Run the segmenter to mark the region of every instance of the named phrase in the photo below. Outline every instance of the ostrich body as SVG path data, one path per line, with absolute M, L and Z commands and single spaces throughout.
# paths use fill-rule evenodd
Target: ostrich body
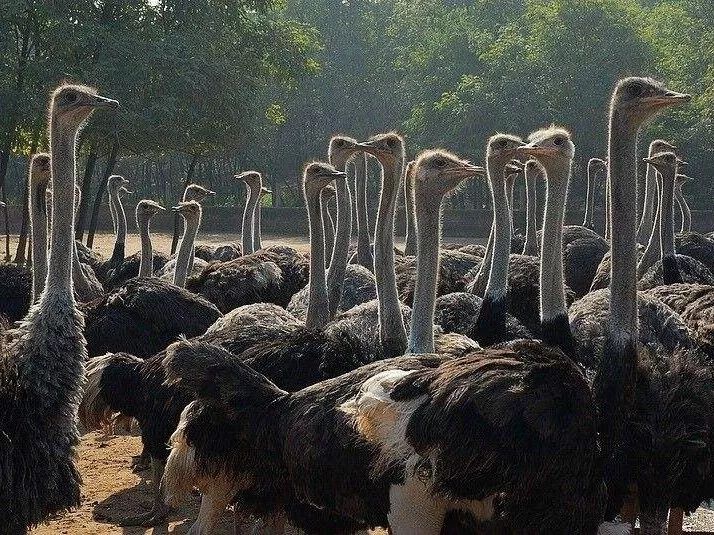
M 246 487 L 239 483 L 248 464 L 235 470 L 213 472 L 214 462 L 245 455 L 252 458 L 258 443 L 248 438 L 240 444 L 230 439 L 231 447 L 221 453 L 206 443 L 195 443 L 194 430 L 209 424 L 199 416 L 205 406 L 213 405 L 231 421 L 235 410 L 240 410 L 249 399 L 237 400 L 237 406 L 224 406 L 223 401 L 204 398 L 204 390 L 184 374 L 194 366 L 188 363 L 203 354 L 199 361 L 210 358 L 232 367 L 231 355 L 209 348 L 179 346 L 169 352 L 166 362 L 169 379 L 198 394 L 199 398 L 184 411 L 179 429 L 172 439 L 173 450 L 168 462 L 165 478 L 168 498 L 172 502 L 182 498 L 188 477 L 206 493 L 203 503 L 219 511 L 237 494 L 242 507 L 263 517 L 286 515 L 293 523 L 310 531 L 324 531 L 324 521 L 336 517 L 340 522 L 328 532 L 333 533 L 351 532 L 358 527 L 385 525 L 388 506 L 388 484 L 383 475 L 376 479 L 369 476 L 374 450 L 361 441 L 345 416 L 338 408 L 350 396 L 356 393 L 364 377 L 387 368 L 394 362 L 403 362 L 406 367 L 432 365 L 439 360 L 432 357 L 391 359 L 361 367 L 357 370 L 288 395 L 290 402 L 279 407 L 273 403 L 272 394 L 262 399 L 277 410 L 282 422 L 273 427 L 279 434 L 271 434 L 271 448 L 276 447 L 276 454 L 261 455 L 272 467 L 269 471 L 259 469 L 260 477 Z M 314 443 L 316 431 L 337 439 L 329 439 L 325 445 L 330 451 L 320 451 L 320 455 L 309 455 L 316 460 L 328 456 L 335 460 L 320 478 L 304 477 L 313 471 L 312 463 L 304 464 L 308 457 L 297 458 L 292 451 L 279 452 L 281 443 L 294 431 L 297 421 L 292 417 L 307 409 L 315 417 L 302 424 L 299 441 L 289 441 L 293 445 Z M 281 391 L 256 372 L 266 361 L 256 360 L 248 361 L 251 369 L 239 364 L 234 370 L 240 374 L 247 372 L 276 393 Z M 309 503 L 320 505 L 320 513 L 313 511 L 313 518 L 306 517 L 295 505 L 296 495 L 309 496 Z M 369 150 L 400 153 L 388 141 L 397 138 L 387 135 L 371 140 Z M 206 462 L 184 464 L 185 454 L 195 449 Z M 224 429 L 228 438 L 244 433 L 231 423 L 231 430 Z M 473 173 L 463 161 L 461 167 L 450 172 Z M 244 430 L 255 436 L 256 427 L 249 424 Z M 282 475 L 274 479 L 272 468 L 277 468 Z M 385 180 L 394 181 L 390 173 L 385 173 Z M 391 197 L 389 184 L 383 196 Z M 203 521 L 212 517 L 207 513 L 198 520 Z M 381 249 L 378 236 L 376 252 Z M 226 487 L 222 482 L 230 482 L 228 493 Z M 430 332 L 433 326 L 429 320 L 427 327 Z M 200 529 L 210 529 L 205 524 Z
M 583 226 L 594 231 L 594 214 L 595 200 L 596 180 L 598 173 L 607 170 L 607 162 L 599 158 L 592 158 L 588 161 L 587 172 L 587 182 L 586 205 Z
M 653 230 L 657 223 L 656 212 L 658 201 L 658 185 L 657 172 L 654 166 L 648 164 L 645 179 L 645 193 L 642 213 L 637 232 L 638 243 L 647 245 Z M 656 139 L 650 143 L 647 157 L 649 158 L 658 153 L 668 151 L 673 152 L 677 150 L 675 146 L 662 139 Z
M 74 302 L 71 268 L 74 237 L 74 188 L 76 176 L 75 152 L 77 132 L 94 110 L 101 107 L 117 107 L 117 102 L 97 95 L 95 90 L 81 86 L 64 85 L 55 90 L 51 96 L 49 124 L 52 159 L 53 201 L 51 243 L 46 287 L 18 329 L 18 336 L 2 350 L 0 362 L 0 437 L 0 517 L 5 533 L 19 534 L 57 513 L 80 504 L 80 475 L 75 463 L 79 438 L 76 425 L 76 413 L 83 385 L 86 344 L 82 333 L 83 319 Z

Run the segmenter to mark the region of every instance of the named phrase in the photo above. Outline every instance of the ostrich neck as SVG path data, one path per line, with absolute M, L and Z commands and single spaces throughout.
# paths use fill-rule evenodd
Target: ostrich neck
M 654 223 L 651 228 L 649 238 L 644 252 L 641 257 L 637 266 L 637 279 L 639 280 L 653 264 L 654 265 L 661 256 L 661 239 L 660 228 L 661 208 L 661 187 L 660 183 L 661 179 L 660 175 L 656 172 L 654 180 L 655 184 L 655 192 L 654 196 L 655 200 L 660 199 L 655 204 L 656 209 L 653 220 Z
M 370 261 L 372 256 L 370 244 L 370 239 L 367 204 L 367 171 L 366 154 L 360 152 L 354 160 L 355 177 L 356 212 L 357 218 L 357 255 L 360 263 L 372 271 L 374 268 Z
M 123 260 L 125 255 L 125 246 L 127 231 L 127 221 L 123 205 L 118 188 L 111 192 L 110 201 L 114 203 L 114 207 L 117 224 L 117 229 L 115 245 L 111 260 L 114 262 L 119 262 Z
M 242 247 L 244 255 L 250 254 L 254 252 L 253 244 L 254 242 L 254 228 L 253 226 L 255 210 L 259 194 L 259 188 L 253 188 L 246 184 L 249 192 L 244 210 L 242 222 Z
M 328 300 L 329 304 L 329 318 L 333 319 L 337 312 L 341 299 L 348 259 L 350 238 L 352 233 L 351 195 L 347 179 L 339 179 L 335 181 L 337 209 L 337 225 L 329 268 L 327 275 Z M 346 163 L 339 170 L 344 171 Z M 323 250 L 323 258 L 325 253 Z
M 254 245 L 256 250 L 262 249 L 262 231 L 261 226 L 262 212 L 262 208 L 261 203 L 259 199 L 256 205 L 254 217 Z
M 473 289 L 473 293 L 477 295 L 483 295 L 485 292 L 492 263 L 495 232 L 495 210 L 487 242 L 485 253 L 474 282 Z
M 51 131 L 51 159 L 53 183 L 52 188 L 52 218 L 50 242 L 52 246 L 49 256 L 47 281 L 45 290 L 42 295 L 46 297 L 51 294 L 55 297 L 60 297 L 74 307 L 74 301 L 72 277 L 72 260 L 74 241 L 74 211 L 75 181 L 76 171 L 75 167 L 76 129 L 70 132 L 63 132 L 52 120 Z
M 174 276 L 174 285 L 181 287 L 185 287 L 191 257 L 193 253 L 193 248 L 201 220 L 201 216 L 185 220 L 185 230 L 176 260 Z M 143 262 L 143 238 L 142 240 L 142 264 Z M 148 222 L 147 224 L 147 238 L 148 236 Z
M 485 292 L 485 297 L 497 301 L 504 298 L 507 290 L 508 267 L 511 243 L 511 221 L 504 181 L 502 177 L 505 163 L 498 158 L 492 158 L 488 163 L 489 181 L 491 188 L 494 213 L 494 236 L 492 257 L 488 281 Z
M 415 210 L 414 189 L 413 179 L 405 175 L 404 187 L 406 220 L 405 253 L 405 255 L 413 256 L 417 254 L 417 234 Z
M 30 191 L 30 203 L 31 209 L 30 214 L 32 246 L 32 256 L 33 262 L 32 266 L 33 284 L 33 302 L 37 300 L 43 291 L 47 275 L 47 252 L 48 246 L 47 239 L 48 235 L 47 222 L 46 190 L 47 184 L 44 180 L 39 183 L 34 184 Z
M 414 186 L 418 193 L 414 201 L 419 214 L 419 221 L 417 235 L 417 269 L 408 352 L 417 354 L 434 353 L 434 341 L 433 322 L 438 279 L 441 225 L 440 208 L 441 198 L 437 199 L 426 194 L 419 193 L 419 186 Z
M 588 228 L 593 228 L 594 196 L 594 176 L 595 174 L 593 162 L 589 162 L 587 169 L 587 187 L 584 220 L 582 225 Z
M 110 189 L 109 194 L 109 200 L 108 204 L 109 206 L 110 216 L 112 220 L 113 230 L 115 237 L 118 231 L 117 223 L 116 208 L 113 199 L 113 193 Z
M 510 222 L 510 228 L 512 237 L 515 231 L 514 218 L 514 205 L 513 207 L 514 197 L 515 175 L 511 175 L 506 182 L 506 190 L 508 194 L 508 210 Z
M 681 214 L 682 222 L 680 230 L 682 233 L 691 231 L 691 224 L 692 220 L 690 208 L 684 196 L 680 185 L 675 188 L 675 193 L 676 197 L 680 210 Z
M 322 220 L 324 229 L 325 253 L 326 259 L 331 258 L 335 239 L 335 234 L 334 223 L 328 205 L 328 199 L 323 196 L 321 203 Z
M 675 255 L 674 234 L 674 215 L 673 217 L 675 170 L 666 169 L 662 175 L 662 190 L 660 202 L 660 231 L 661 253 L 662 258 Z
M 606 241 L 610 241 L 611 235 L 611 215 L 610 217 L 611 209 L 610 205 L 611 201 L 611 191 L 610 180 L 609 175 L 606 179 L 605 190 L 605 216 L 604 218 L 605 222 L 604 237 Z
M 306 328 L 322 328 L 329 320 L 329 304 L 325 267 L 323 223 L 321 219 L 320 198 L 320 193 L 306 193 L 306 202 L 308 214 L 310 237 L 310 267 L 308 287 L 309 295 L 308 306 L 306 316 Z
M 637 233 L 637 238 L 639 243 L 646 243 L 651 234 L 652 230 L 656 223 L 655 213 L 657 202 L 657 173 L 654 167 L 648 163 L 645 180 L 643 209 Z M 653 157 L 653 150 L 650 148 L 648 156 Z
M 382 162 L 381 192 L 376 223 L 375 242 L 375 275 L 378 301 L 379 305 L 380 339 L 387 356 L 401 354 L 406 350 L 407 344 L 406 330 L 404 324 L 397 289 L 394 265 L 394 225 L 397 194 L 404 164 L 403 159 L 395 161 L 389 160 Z
M 537 243 L 537 226 L 536 215 L 537 211 L 536 188 L 536 179 L 527 170 L 525 175 L 526 189 L 526 210 L 527 214 L 526 221 L 526 236 L 523 253 L 525 255 L 537 256 L 538 252 Z
M 138 218 L 137 223 L 140 232 L 141 248 L 141 257 L 140 262 L 139 277 L 150 277 L 153 272 L 153 251 L 149 228 L 150 224 L 150 217 Z

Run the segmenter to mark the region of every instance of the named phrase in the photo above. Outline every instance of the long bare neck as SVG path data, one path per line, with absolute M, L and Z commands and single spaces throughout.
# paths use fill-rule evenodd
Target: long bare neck
M 609 174 L 605 185 L 605 207 L 604 209 L 605 213 L 604 222 L 605 220 L 604 236 L 605 240 L 609 242 L 611 237 L 611 218 L 610 214 L 611 210 L 611 188 Z
M 324 237 L 320 205 L 320 193 L 306 193 L 306 200 L 309 223 L 310 239 L 310 269 L 308 286 L 309 298 L 306 316 L 306 328 L 322 328 L 329 320 L 329 305 L 327 283 L 325 270 Z
M 510 228 L 512 237 L 515 231 L 514 216 L 514 198 L 515 174 L 508 177 L 506 184 L 506 189 L 508 196 L 508 208 L 510 223 Z
M 249 193 L 246 202 L 243 215 L 242 224 L 242 247 L 244 255 L 250 254 L 254 252 L 254 228 L 253 224 L 254 220 L 254 214 L 259 195 L 259 188 L 253 188 L 247 185 L 248 191 Z
M 256 206 L 254 218 L 254 245 L 256 250 L 262 249 L 262 231 L 261 226 L 262 212 L 262 208 L 261 203 L 259 198 Z
M 51 238 L 52 247 L 49 256 L 47 281 L 40 302 L 50 295 L 61 298 L 74 305 L 72 274 L 72 259 L 74 243 L 74 204 L 76 170 L 75 166 L 76 132 L 63 132 L 54 122 L 51 126 L 51 159 L 53 183 Z
M 117 190 L 114 201 L 117 219 L 117 242 L 125 245 L 127 233 L 127 221 L 125 212 L 121 198 Z M 122 255 L 123 257 L 123 250 Z
M 680 185 L 675 187 L 675 193 L 678 205 L 679 205 L 681 216 L 682 221 L 680 229 L 680 232 L 691 232 L 692 221 L 691 212 L 690 208 L 683 193 Z
M 536 187 L 536 179 L 532 172 L 526 170 L 525 174 L 526 190 L 526 210 L 527 214 L 526 221 L 526 237 L 523 251 L 523 255 L 538 256 L 537 233 L 537 210 Z
M 31 239 L 33 266 L 32 270 L 33 282 L 33 303 L 37 300 L 41 294 L 44 287 L 47 276 L 47 253 L 48 245 L 47 241 L 48 235 L 47 223 L 46 188 L 47 183 L 43 181 L 33 186 L 30 191 L 30 205 Z
M 375 277 L 379 304 L 380 338 L 386 357 L 401 354 L 406 350 L 407 344 L 406 330 L 404 324 L 397 289 L 394 265 L 394 226 L 396 202 L 400 179 L 402 175 L 404 162 L 400 159 L 395 164 L 391 163 L 383 164 L 382 173 L 382 186 L 376 223 L 374 248 L 375 252 Z
M 326 260 L 331 259 L 335 240 L 335 232 L 334 223 L 328 205 L 329 200 L 323 195 L 321 202 L 321 208 L 324 230 L 325 252 Z
M 141 246 L 141 257 L 140 262 L 139 277 L 150 277 L 153 273 L 153 251 L 150 233 L 150 217 L 141 217 L 137 222 L 140 234 Z
M 473 289 L 473 293 L 477 295 L 484 295 L 490 272 L 493 258 L 493 254 L 495 233 L 495 212 L 488 238 L 485 253 L 474 282 Z
M 661 213 L 661 195 L 662 191 L 661 182 L 661 176 L 657 172 L 654 177 L 655 187 L 655 192 L 654 196 L 656 201 L 655 206 L 656 210 L 654 216 L 654 223 L 651 229 L 649 238 L 644 252 L 639 260 L 637 267 L 637 279 L 639 280 L 647 271 L 647 270 L 659 260 L 661 256 L 661 235 L 660 231 Z
M 595 172 L 593 163 L 589 161 L 587 169 L 587 188 L 585 208 L 585 213 L 583 222 L 583 226 L 589 228 L 593 228 L 594 196 L 595 198 L 594 189 L 594 178 Z
M 359 263 L 371 271 L 374 271 L 374 261 L 371 248 L 369 226 L 367 203 L 367 162 L 365 153 L 360 153 L 354 158 L 355 178 L 356 212 L 357 220 L 357 258 Z
M 193 253 L 194 244 L 200 224 L 201 218 L 200 217 L 193 217 L 185 221 L 185 230 L 178 253 L 175 266 L 174 279 L 174 285 L 181 287 L 185 287 L 189 268 L 190 260 Z M 147 229 L 148 232 L 148 224 Z M 143 262 L 143 254 L 142 259 Z
M 415 208 L 418 213 L 417 243 L 417 271 L 408 349 L 409 353 L 421 354 L 435 352 L 433 324 L 440 259 L 440 246 L 441 224 L 440 210 L 441 200 L 420 191 L 420 186 L 415 185 Z
M 406 225 L 405 248 L 405 255 L 413 256 L 417 254 L 417 234 L 415 208 L 414 189 L 413 178 L 405 176 L 404 186 Z
M 674 170 L 667 169 L 662 174 L 662 191 L 660 203 L 660 231 L 661 253 L 662 258 L 675 255 L 674 234 L 674 215 L 673 211 L 674 205 L 675 174 Z
M 544 222 L 542 234 L 540 272 L 540 301 L 542 336 L 544 343 L 560 347 L 569 354 L 573 348 L 573 340 L 569 325 L 563 280 L 562 236 L 569 178 L 571 173 L 571 161 L 563 165 L 554 164 L 549 166 Z
M 493 253 L 488 282 L 486 286 L 485 297 L 495 301 L 505 298 L 507 288 L 508 266 L 511 243 L 511 227 L 512 223 L 505 186 L 502 176 L 504 163 L 497 158 L 492 158 L 488 164 L 489 180 L 491 189 L 494 212 L 494 230 Z
M 637 238 L 639 243 L 645 244 L 649 238 L 653 229 L 656 224 L 655 212 L 657 207 L 657 172 L 653 166 L 648 164 L 645 178 L 644 199 L 642 213 L 637 233 Z M 653 157 L 653 151 L 650 147 L 649 157 Z
M 348 261 L 349 245 L 352 232 L 351 194 L 347 180 L 337 180 L 335 184 L 337 204 L 337 225 L 329 268 L 327 275 L 327 280 L 329 307 L 329 318 L 333 319 L 337 312 L 341 299 L 346 269 Z M 344 170 L 344 166 L 339 170 Z M 324 222 L 320 223 L 324 226 Z

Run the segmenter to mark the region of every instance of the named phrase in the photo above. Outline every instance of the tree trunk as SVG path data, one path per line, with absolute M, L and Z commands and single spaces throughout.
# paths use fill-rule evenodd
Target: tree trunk
M 87 242 L 87 247 L 92 248 L 95 234 L 98 216 L 104 193 L 106 190 L 107 181 L 114 169 L 118 155 L 119 143 L 117 138 L 115 137 L 107 162 L 106 167 L 98 188 L 94 203 L 89 228 Z
M 29 181 L 29 168 L 33 156 L 37 151 L 40 136 L 41 128 L 37 127 L 34 132 L 30 149 L 30 155 L 28 159 L 28 171 L 26 175 L 23 193 L 23 206 L 21 227 L 15 257 L 15 263 L 19 265 L 25 264 L 26 260 L 27 240 L 29 225 L 29 190 L 30 186 Z
M 93 140 L 90 145 L 84 173 L 81 185 L 81 199 L 77 216 L 75 232 L 75 239 L 82 241 L 84 233 L 84 225 L 89 204 L 89 197 L 91 182 L 98 155 L 96 141 Z
M 8 262 L 11 260 L 10 252 L 9 235 L 9 220 L 7 203 L 6 184 L 4 179 L 6 175 L 9 159 L 10 148 L 8 146 L 2 153 L 0 160 L 0 177 L 2 177 L 2 182 L 1 186 L 2 190 L 2 201 L 6 203 L 6 206 L 4 210 L 5 236 L 5 261 Z
M 187 170 L 186 177 L 180 193 L 182 197 L 187 186 L 191 183 L 195 168 L 199 158 L 199 153 L 194 153 Z M 171 249 L 172 256 L 176 252 L 180 231 L 180 216 L 177 212 L 174 216 L 173 233 Z

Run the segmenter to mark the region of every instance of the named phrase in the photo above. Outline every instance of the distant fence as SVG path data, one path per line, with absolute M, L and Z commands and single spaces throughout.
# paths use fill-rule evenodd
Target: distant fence
M 466 238 L 471 237 L 482 238 L 487 236 L 491 225 L 492 215 L 490 210 L 458 210 L 450 209 L 444 211 L 443 228 L 445 236 Z M 291 236 L 307 235 L 308 227 L 304 207 L 286 208 L 263 207 L 262 212 L 262 229 L 264 233 Z M 202 226 L 202 230 L 213 233 L 226 232 L 240 232 L 242 209 L 238 208 L 208 206 L 204 209 Z M 708 231 L 714 230 L 714 211 L 692 211 L 693 230 Z M 161 214 L 152 219 L 152 230 L 169 231 L 173 228 L 173 218 L 167 214 Z M 20 225 L 20 210 L 16 207 L 9 207 L 10 233 L 18 234 Z M 111 218 L 106 207 L 99 213 L 98 230 L 107 231 L 112 230 Z M 396 235 L 403 236 L 405 226 L 403 209 L 397 211 L 396 226 Z M 582 212 L 570 211 L 566 218 L 568 224 L 581 224 L 583 217 Z M 130 205 L 125 208 L 130 231 L 135 230 L 134 213 L 134 206 Z M 522 211 L 517 210 L 515 216 L 517 229 L 525 232 L 524 215 Z M 602 233 L 603 224 L 602 213 L 596 214 L 596 229 Z M 679 229 L 678 211 L 675 211 L 675 230 Z M 375 214 L 370 213 L 370 222 L 373 231 Z

